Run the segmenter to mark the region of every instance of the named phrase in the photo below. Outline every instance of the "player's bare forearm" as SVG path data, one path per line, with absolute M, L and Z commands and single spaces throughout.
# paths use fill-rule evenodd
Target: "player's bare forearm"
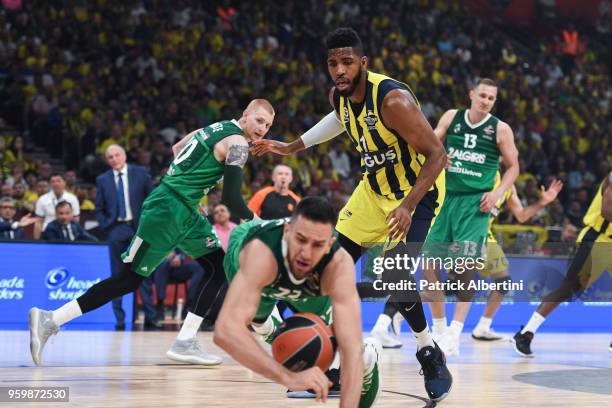
M 280 384 L 288 384 L 289 371 L 283 366 L 270 357 L 257 342 L 253 336 L 244 325 L 236 324 L 221 316 L 220 315 L 215 327 L 214 342 L 225 351 L 240 364 L 265 377 Z
M 289 371 L 269 356 L 257 342 L 247 328 L 256 314 L 262 290 L 262 284 L 258 283 L 259 277 L 248 269 L 245 269 L 237 272 L 229 287 L 224 303 L 217 320 L 213 339 L 215 343 L 242 365 L 280 384 L 287 384 Z M 265 262 L 254 259 L 255 268 L 263 266 Z M 253 244 L 248 250 L 253 250 Z M 268 255 L 264 253 L 262 259 Z
M 287 145 L 287 148 L 288 154 L 292 154 L 303 150 L 306 148 L 301 138 L 297 138 L 297 139 L 291 142 Z
M 382 113 L 385 123 L 399 134 L 402 139 L 416 151 L 424 155 L 426 159 L 422 167 L 414 185 L 407 197 L 403 201 L 401 205 L 412 211 L 434 183 L 439 174 L 446 165 L 446 153 L 444 147 L 425 118 L 413 97 L 407 91 L 393 90 L 387 94 L 383 102 Z
M 336 323 L 334 329 L 339 345 L 341 368 L 341 376 L 340 381 L 342 385 L 342 395 L 340 403 L 340 407 L 353 407 L 358 406 L 361 394 L 364 368 L 363 367 L 362 337 L 361 330 L 352 327 L 348 327 L 344 322 L 359 323 L 362 319 L 358 319 L 354 316 L 348 315 L 346 317 L 338 318 L 343 320 L 334 320 L 337 322 L 342 322 L 342 324 Z M 337 316 L 341 314 L 334 311 L 334 315 Z M 336 304 L 333 309 L 337 309 Z
M 354 265 L 351 257 L 345 250 L 339 250 L 326 269 L 322 283 L 322 290 L 331 297 L 333 308 L 334 332 L 338 343 L 341 359 L 341 374 L 342 394 L 340 407 L 358 407 L 363 379 L 362 337 L 360 311 L 360 300 L 355 286 Z
M 512 213 L 517 220 L 521 224 L 526 222 L 534 216 L 540 210 L 546 206 L 539 202 L 532 204 L 525 208 L 525 206 L 518 211 L 512 211 Z
M 500 196 L 508 189 L 513 185 L 519 174 L 519 165 L 518 160 L 515 162 L 510 164 L 510 166 L 506 168 L 506 170 L 500 182 L 500 184 L 496 190 Z
M 518 197 L 518 194 L 514 185 L 512 187 L 512 193 L 508 202 L 508 207 L 519 223 L 523 223 L 530 219 L 539 211 L 555 200 L 564 185 L 560 180 L 553 180 L 547 190 L 541 187 L 541 197 L 536 203 L 532 204 L 525 208 L 520 201 Z
M 499 185 L 495 191 L 498 198 L 513 185 L 519 175 L 520 171 L 518 157 L 518 151 L 515 145 L 513 133 L 509 125 L 500 121 L 498 131 L 498 145 L 502 159 L 506 168 Z
M 264 139 L 253 141 L 251 142 L 250 149 L 253 155 L 257 157 L 269 152 L 275 153 L 281 155 L 288 155 L 305 149 L 306 148 L 301 138 L 299 138 L 290 143 L 287 143 L 274 140 Z
M 414 210 L 418 204 L 434 183 L 439 175 L 446 165 L 447 158 L 445 149 L 441 146 L 441 148 L 431 152 L 426 158 L 413 187 L 402 203 L 407 209 Z

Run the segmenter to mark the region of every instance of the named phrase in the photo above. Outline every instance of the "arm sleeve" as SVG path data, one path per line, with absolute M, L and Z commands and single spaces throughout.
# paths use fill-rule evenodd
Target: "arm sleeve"
M 254 216 L 253 212 L 248 208 L 241 194 L 241 190 L 243 177 L 243 172 L 241 167 L 233 165 L 226 165 L 224 171 L 224 185 L 222 195 L 221 202 L 227 206 L 231 213 L 236 215 L 242 219 L 251 220 Z
M 332 111 L 301 136 L 302 141 L 306 148 L 331 140 L 343 132 L 344 128 L 342 124 L 339 120 L 335 111 Z

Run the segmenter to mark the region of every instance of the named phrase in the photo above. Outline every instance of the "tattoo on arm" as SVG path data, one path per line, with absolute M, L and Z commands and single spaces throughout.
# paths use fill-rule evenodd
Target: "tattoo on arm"
M 247 160 L 249 151 L 249 147 L 245 145 L 235 145 L 230 146 L 227 157 L 225 163 L 226 165 L 230 165 L 237 166 L 243 168 Z

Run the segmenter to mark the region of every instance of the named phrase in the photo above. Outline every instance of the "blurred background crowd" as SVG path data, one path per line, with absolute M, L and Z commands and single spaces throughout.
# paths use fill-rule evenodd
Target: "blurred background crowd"
M 154 0 L 112 2 L 105 0 L 2 1 L 0 19 L 0 196 L 13 198 L 16 221 L 25 213 L 37 214 L 40 199 L 57 182 L 76 197 L 81 223 L 94 220 L 96 177 L 108 168 L 103 153 L 113 143 L 125 147 L 128 162 L 145 166 L 156 186 L 172 158 L 171 145 L 182 135 L 216 121 L 240 117 L 247 102 L 255 96 L 270 99 L 277 113 L 269 138 L 292 141 L 331 110 L 326 96 L 331 85 L 326 69 L 323 35 L 335 27 L 349 25 L 363 37 L 370 69 L 406 82 L 413 88 L 433 128 L 445 109 L 468 106 L 468 90 L 476 77 L 492 77 L 502 84 L 494 113 L 512 126 L 520 152 L 521 175 L 516 186 L 525 205 L 538 200 L 541 184 L 547 185 L 554 176 L 566 184 L 558 199 L 530 221 L 534 225 L 570 231 L 579 228 L 594 191 L 609 169 L 612 156 L 610 109 L 612 90 L 610 79 L 611 1 L 598 1 L 591 17 L 565 16 L 549 1 L 536 1 L 535 18 L 518 23 L 504 19 L 504 1 L 468 1 L 402 0 L 392 2 L 317 0 L 279 2 Z M 326 195 L 340 210 L 361 176 L 359 156 L 345 136 L 292 157 L 267 156 L 248 160 L 244 193 L 247 199 L 272 182 L 272 169 L 281 162 L 291 169 L 290 189 L 298 196 Z M 201 203 L 211 216 L 219 197 L 214 193 Z M 510 214 L 502 214 L 501 223 L 515 223 Z

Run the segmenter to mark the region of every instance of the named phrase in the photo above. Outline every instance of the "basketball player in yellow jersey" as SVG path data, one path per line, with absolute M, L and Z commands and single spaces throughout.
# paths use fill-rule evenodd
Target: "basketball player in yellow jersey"
M 583 219 L 585 226 L 580 233 L 577 240 L 579 246 L 569 267 L 565 278 L 557 289 L 545 296 L 543 300 L 526 325 L 514 335 L 513 340 L 515 351 L 523 357 L 534 357 L 530 346 L 536 331 L 552 311 L 562 302 L 566 301 L 579 294 L 597 280 L 605 270 L 612 274 L 612 260 L 610 256 L 612 239 L 612 171 L 600 185 L 594 198 Z
M 273 141 L 252 144 L 252 152 L 257 156 L 269 151 L 286 155 L 329 140 L 346 131 L 355 147 L 361 154 L 363 177 L 345 207 L 341 210 L 336 228 L 339 234 L 339 242 L 355 261 L 362 255 L 362 247 L 388 241 L 395 243 L 404 242 L 414 220 L 427 218 L 428 222 L 419 222 L 420 236 L 413 239 L 417 242 L 423 242 L 437 206 L 437 197 L 443 193 L 434 185 L 446 162 L 445 150 L 422 113 L 415 97 L 408 86 L 386 76 L 368 71 L 368 58 L 364 55 L 361 40 L 355 31 L 349 28 L 338 28 L 326 37 L 328 70 L 334 86 L 328 95 L 333 111 L 291 144 Z M 417 357 L 423 368 L 427 393 L 432 400 L 439 401 L 447 396 L 453 379 L 446 367 L 444 354 L 431 338 L 418 293 L 410 293 L 411 299 L 397 299 L 398 292 L 391 297 L 396 307 L 408 322 L 417 340 L 418 348 Z
M 498 283 L 511 282 L 508 269 L 508 262 L 502 248 L 497 242 L 492 230 L 492 226 L 504 204 L 520 224 L 527 221 L 543 208 L 554 201 L 563 187 L 563 183 L 555 178 L 547 189 L 541 186 L 540 200 L 524 208 L 517 193 L 515 185 L 505 192 L 495 205 L 491 213 L 487 242 L 487 261 L 485 269 L 479 272 L 480 276 L 490 277 Z M 472 333 L 472 337 L 477 340 L 490 341 L 503 339 L 503 336 L 496 333 L 491 329 L 492 320 L 508 290 L 491 290 L 483 314 Z M 501 180 L 499 171 L 496 176 L 494 190 L 498 186 Z

